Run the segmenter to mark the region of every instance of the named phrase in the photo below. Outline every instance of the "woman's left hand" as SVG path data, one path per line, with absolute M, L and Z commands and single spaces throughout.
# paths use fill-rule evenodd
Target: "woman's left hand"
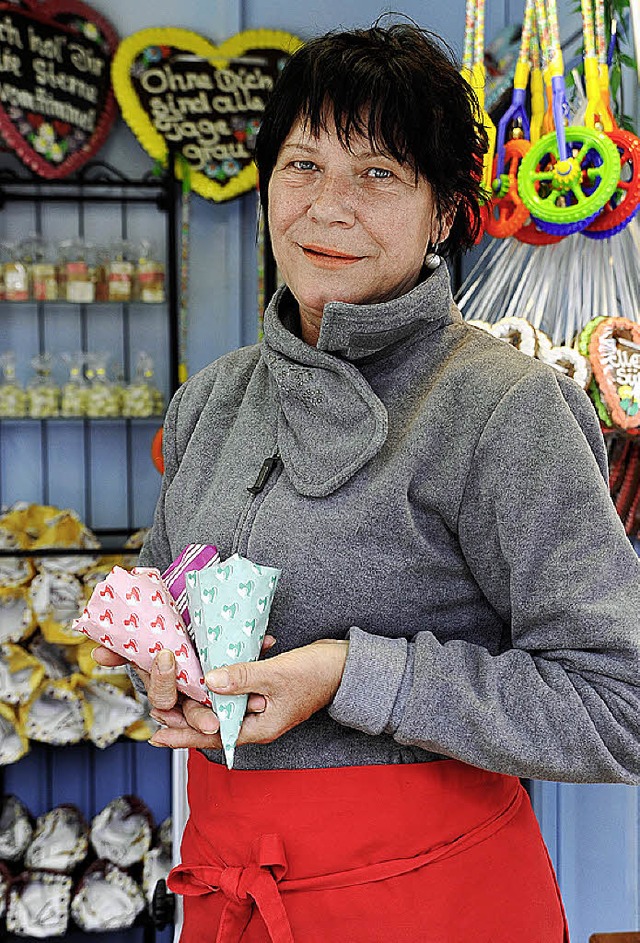
M 249 711 L 244 718 L 237 743 L 269 743 L 307 719 L 314 713 L 331 703 L 339 687 L 345 666 L 349 642 L 327 639 L 264 660 L 235 664 L 209 672 L 205 679 L 209 689 L 217 694 L 250 695 Z M 181 732 L 169 726 L 158 731 L 152 739 L 155 746 L 180 746 L 174 740 Z M 219 735 L 211 737 L 210 748 L 221 748 Z M 187 723 L 189 711 L 195 703 L 187 701 L 183 706 Z

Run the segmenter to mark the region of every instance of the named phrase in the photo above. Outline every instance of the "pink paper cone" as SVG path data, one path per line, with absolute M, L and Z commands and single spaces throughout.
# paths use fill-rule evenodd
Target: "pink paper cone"
M 206 704 L 211 704 L 205 685 L 201 666 L 175 604 L 157 569 L 146 567 L 136 567 L 130 572 L 116 565 L 105 580 L 97 584 L 82 614 L 72 625 L 75 629 L 125 658 L 145 671 L 149 671 L 158 652 L 163 649 L 172 649 L 176 660 L 176 680 L 178 689 L 190 698 Z

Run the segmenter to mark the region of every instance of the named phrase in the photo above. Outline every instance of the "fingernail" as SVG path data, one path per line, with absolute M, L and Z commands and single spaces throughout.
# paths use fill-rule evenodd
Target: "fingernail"
M 208 673 L 205 678 L 208 688 L 216 690 L 226 690 L 230 684 L 230 677 L 227 669 L 222 668 L 220 669 L 216 669 Z
M 173 670 L 174 662 L 172 653 L 168 650 L 163 650 L 157 655 L 156 662 L 159 670 L 161 674 L 167 674 Z
M 209 734 L 214 734 L 218 732 L 219 728 L 219 723 L 216 717 L 212 714 L 211 716 L 206 716 L 201 720 L 199 725 L 202 732 Z
M 157 748 L 163 747 L 166 745 L 162 743 L 155 742 L 154 738 L 153 737 L 149 739 L 148 738 L 147 743 L 150 745 Z

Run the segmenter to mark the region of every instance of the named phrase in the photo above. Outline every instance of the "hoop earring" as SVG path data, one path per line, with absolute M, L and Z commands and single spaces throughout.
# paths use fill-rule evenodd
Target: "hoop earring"
M 438 253 L 439 248 L 439 244 L 434 244 L 433 250 L 426 253 L 423 264 L 428 271 L 435 271 L 441 263 L 441 257 Z

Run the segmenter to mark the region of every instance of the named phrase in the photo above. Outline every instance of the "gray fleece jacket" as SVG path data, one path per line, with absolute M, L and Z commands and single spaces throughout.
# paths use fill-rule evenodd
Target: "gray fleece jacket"
M 242 746 L 236 752 L 236 768 L 291 768 L 421 762 L 444 756 L 516 776 L 557 780 L 640 783 L 640 563 L 623 530 L 608 493 L 606 455 L 595 412 L 578 384 L 464 322 L 452 299 L 445 265 L 401 299 L 367 307 L 334 302 L 326 306 L 317 348 L 299 338 L 295 305 L 287 288 L 279 290 L 266 312 L 263 343 L 226 354 L 180 387 L 169 408 L 164 432 L 165 475 L 152 529 L 140 561 L 164 569 L 188 542 L 216 543 L 223 558 L 236 551 L 256 562 L 283 569 L 269 621 L 281 652 L 324 637 L 351 639 L 345 673 L 333 704 L 271 744 Z M 261 491 L 250 492 L 267 457 L 275 457 Z

